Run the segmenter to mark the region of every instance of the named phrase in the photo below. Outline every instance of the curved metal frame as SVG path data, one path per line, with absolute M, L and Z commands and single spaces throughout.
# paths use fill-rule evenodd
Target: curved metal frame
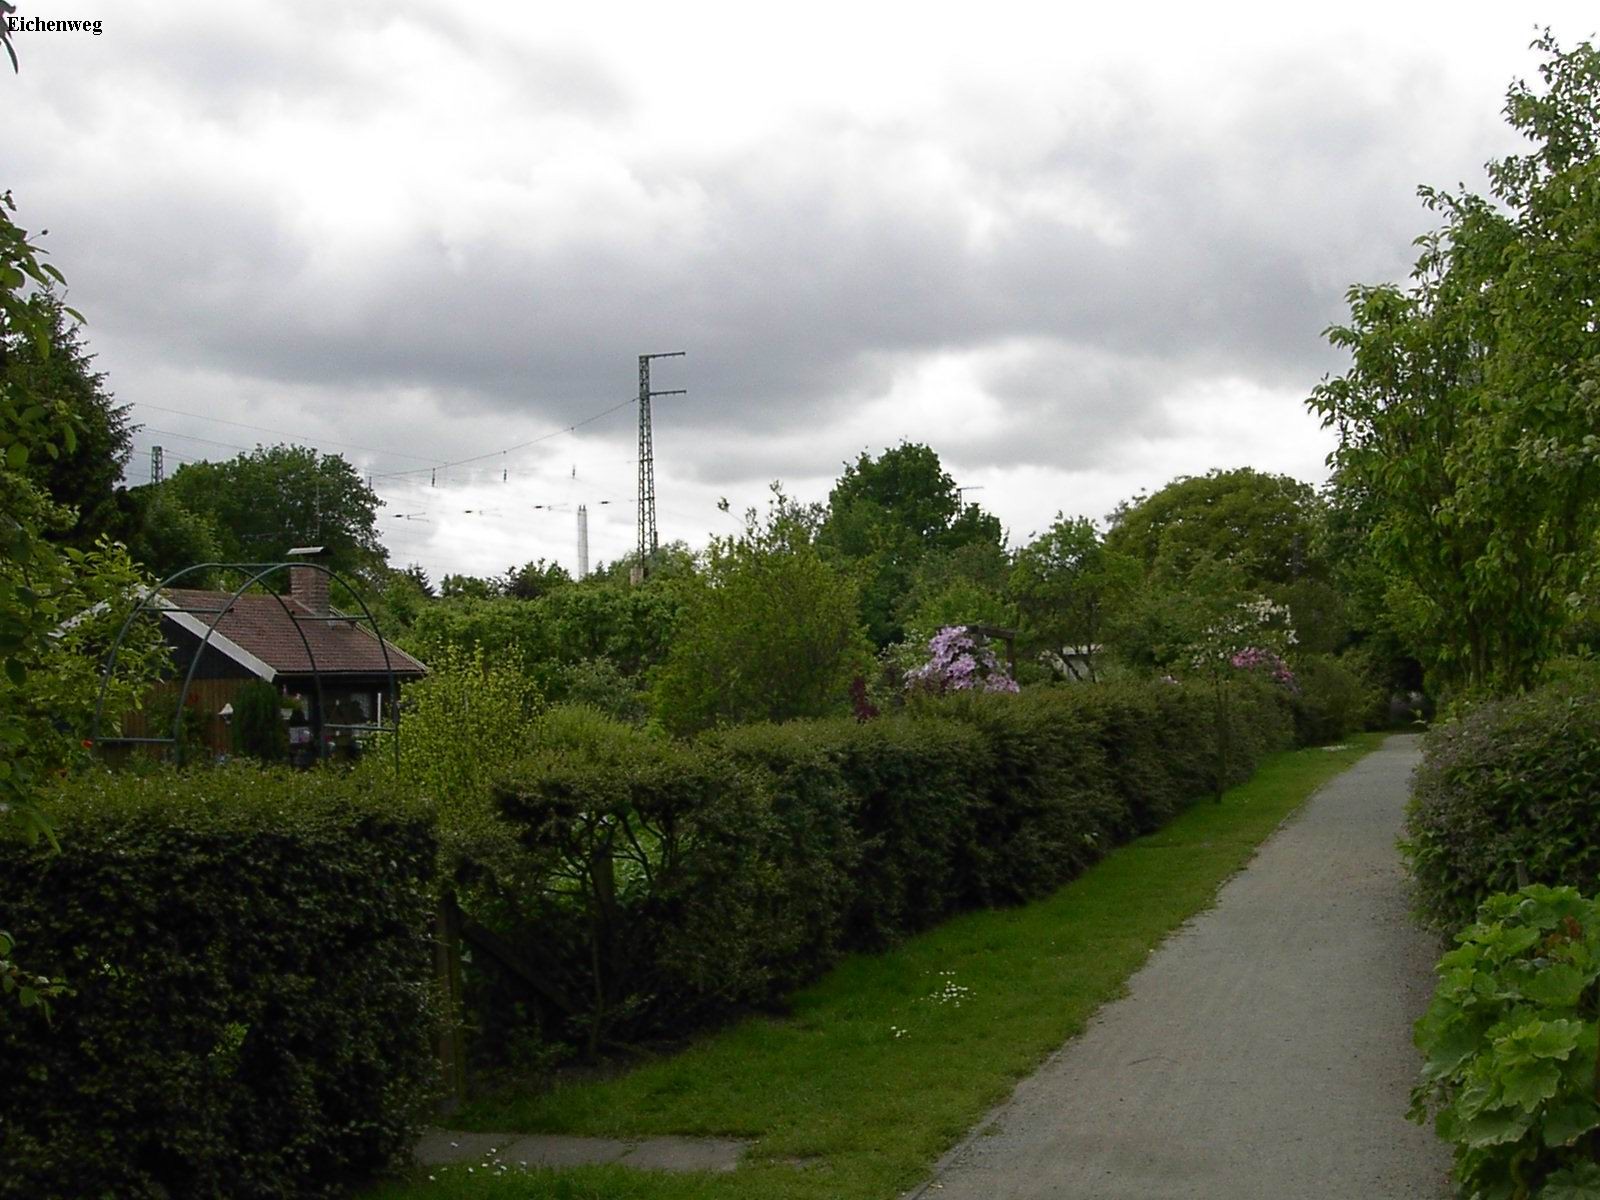
M 326 757 L 325 731 L 331 728 L 391 733 L 397 771 L 400 765 L 398 691 L 386 640 L 366 603 L 344 578 L 320 563 L 283 561 L 276 563 L 201 563 L 179 570 L 147 589 L 119 628 L 103 666 L 90 739 L 97 750 L 102 744 L 147 744 L 172 745 L 180 762 L 182 758 L 182 720 L 191 686 L 201 660 L 222 617 L 234 609 L 235 603 L 251 586 L 278 572 L 298 567 L 316 570 L 344 587 L 362 609 L 362 617 L 312 617 L 304 619 L 359 622 L 363 618 L 372 631 L 382 653 L 391 713 L 391 724 L 331 725 L 327 722 L 321 671 L 300 622 L 279 593 L 270 593 L 293 624 L 305 650 L 316 690 L 316 711 L 313 729 L 316 760 Z M 212 612 L 204 637 L 192 656 L 178 698 L 170 737 L 100 737 L 105 701 L 120 649 L 135 620 L 143 613 L 153 613 L 158 617 L 167 610 L 150 604 L 164 590 L 189 574 L 210 570 L 254 572 L 230 594 L 225 604 Z

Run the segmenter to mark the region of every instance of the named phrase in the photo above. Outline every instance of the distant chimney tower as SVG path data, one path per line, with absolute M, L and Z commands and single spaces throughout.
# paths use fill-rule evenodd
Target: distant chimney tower
M 329 577 L 324 571 L 309 565 L 294 564 L 290 569 L 290 596 L 311 614 L 317 616 L 326 616 L 330 615 Z M 307 562 L 319 560 L 324 556 L 324 546 L 292 548 L 287 552 L 289 558 L 298 558 Z
M 578 572 L 577 577 L 580 581 L 588 576 L 589 569 L 588 532 L 588 514 L 586 505 L 580 504 L 577 509 L 577 558 Z

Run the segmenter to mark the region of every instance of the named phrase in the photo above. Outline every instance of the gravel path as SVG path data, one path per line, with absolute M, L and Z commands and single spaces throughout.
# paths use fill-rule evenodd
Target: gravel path
M 1403 1119 L 1418 1062 L 1409 1032 L 1430 994 L 1437 943 L 1408 922 L 1403 872 L 1395 846 L 1418 740 L 1398 735 L 1321 790 L 1222 891 L 1216 908 L 1199 916 L 1161 946 L 1130 983 L 1130 995 L 1109 1005 L 944 1160 L 918 1194 L 941 1200 L 1168 1200 L 1392 1200 L 1447 1197 L 1448 1153 L 1429 1131 Z

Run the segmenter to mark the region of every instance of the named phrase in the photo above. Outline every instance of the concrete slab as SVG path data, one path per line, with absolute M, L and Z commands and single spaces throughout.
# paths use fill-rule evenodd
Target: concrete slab
M 659 1137 L 641 1142 L 620 1160 L 620 1165 L 632 1168 L 673 1172 L 729 1172 L 736 1169 L 747 1146 L 746 1142 L 730 1139 Z
M 524 1135 L 507 1145 L 500 1155 L 500 1160 L 512 1166 L 529 1167 L 563 1167 L 604 1164 L 618 1161 L 634 1146 L 633 1142 L 601 1138 L 560 1135 Z
M 424 1166 L 479 1162 L 515 1140 L 516 1134 L 478 1133 L 432 1129 L 425 1132 L 414 1151 L 415 1162 Z
M 626 1140 L 551 1134 L 477 1133 L 429 1130 L 418 1144 L 414 1157 L 419 1165 L 504 1165 L 511 1168 L 559 1168 L 613 1163 L 637 1169 L 671 1172 L 725 1172 L 735 1170 L 749 1143 L 734 1139 L 667 1137 Z
M 1449 1154 L 1430 1132 L 1403 1119 L 1419 1063 L 1409 1032 L 1431 993 L 1438 942 L 1409 922 L 1404 872 L 1395 845 L 1417 749 L 1415 736 L 1397 736 L 1320 791 L 1221 892 L 1218 904 L 1164 943 L 1133 979 L 1127 997 L 1111 1004 L 941 1162 L 933 1178 L 912 1194 L 950 1200 L 1393 1200 L 1447 1197 Z

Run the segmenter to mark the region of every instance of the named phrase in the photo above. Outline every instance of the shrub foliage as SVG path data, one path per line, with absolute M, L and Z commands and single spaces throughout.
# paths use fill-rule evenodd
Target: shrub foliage
M 288 754 L 287 728 L 279 713 L 285 704 L 274 685 L 258 679 L 252 679 L 241 686 L 236 694 L 231 732 L 233 749 L 236 754 L 253 757 L 263 762 L 284 762 Z
M 1600 693 L 1580 678 L 1548 685 L 1524 696 L 1483 704 L 1458 720 L 1432 729 L 1424 743 L 1424 758 L 1416 776 L 1408 815 L 1406 848 L 1411 861 L 1418 907 L 1425 917 L 1441 927 L 1455 928 L 1471 920 L 1479 904 L 1491 894 L 1515 890 L 1523 882 L 1576 886 L 1588 895 L 1600 891 L 1600 841 L 1593 836 L 1600 819 Z
M 1490 898 L 1438 966 L 1439 983 L 1429 1010 L 1417 1027 L 1417 1044 L 1428 1058 L 1421 1083 L 1413 1093 L 1412 1119 L 1421 1121 L 1434 1112 L 1437 1132 L 1455 1147 L 1455 1176 L 1462 1195 L 1490 1197 L 1586 1197 L 1600 1194 L 1600 1171 L 1591 1157 L 1591 1137 L 1599 1126 L 1595 983 L 1600 979 L 1600 906 L 1571 889 L 1536 886 Z
M 7 928 L 27 949 L 31 968 L 66 981 L 71 993 L 53 1000 L 49 1020 L 37 1008 L 0 1020 L 0 1059 L 7 1067 L 0 1099 L 0 1196 L 261 1197 L 325 1195 L 410 1149 L 418 1107 L 435 1073 L 430 1048 L 430 888 L 437 848 L 430 818 L 329 772 L 270 772 L 240 765 L 211 771 L 141 777 L 98 773 L 72 780 L 48 805 L 62 848 L 54 857 L 19 840 L 0 840 Z
M 924 698 L 896 716 L 863 722 L 840 718 L 745 726 L 678 743 L 610 720 L 591 709 L 552 709 L 538 734 L 539 749 L 503 777 L 495 796 L 537 868 L 526 877 L 539 894 L 514 897 L 496 911 L 517 924 L 505 930 L 551 983 L 537 996 L 524 996 L 540 1028 L 595 1048 L 674 1034 L 732 1008 L 773 1004 L 849 951 L 880 948 L 965 908 L 1018 902 L 1049 893 L 1127 837 L 1156 826 L 1213 785 L 1216 725 L 1210 689 L 1150 684 Z M 1243 683 L 1231 705 L 1236 772 L 1247 777 L 1263 754 L 1289 744 L 1292 719 L 1279 689 Z

